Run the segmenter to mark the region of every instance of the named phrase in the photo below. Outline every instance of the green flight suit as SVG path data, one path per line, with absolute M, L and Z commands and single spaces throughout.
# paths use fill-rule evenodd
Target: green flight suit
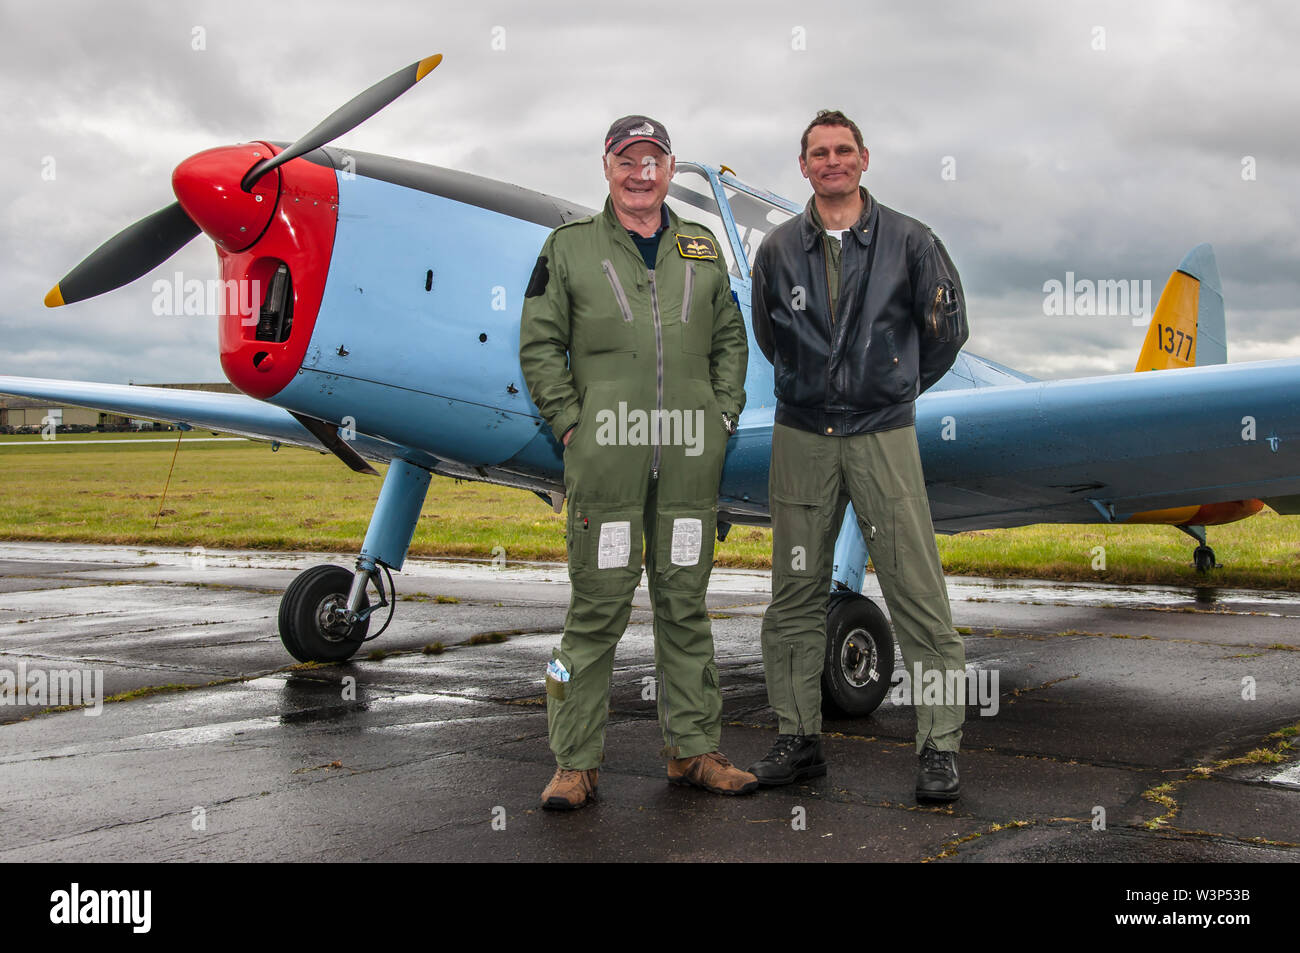
M 564 454 L 568 560 L 572 594 L 561 644 L 554 656 L 570 674 L 566 683 L 547 676 L 549 739 L 560 768 L 595 769 L 601 762 L 615 647 L 627 624 L 644 554 L 654 618 L 656 694 L 666 756 L 686 758 L 718 749 L 722 704 L 705 596 L 712 567 L 717 495 L 728 436 L 721 414 L 737 417 L 743 408 L 748 348 L 744 321 L 732 295 L 725 260 L 710 230 L 670 212 L 651 271 L 607 199 L 603 213 L 560 226 L 546 240 L 526 292 L 520 331 L 520 362 L 530 395 L 558 441 L 576 425 Z

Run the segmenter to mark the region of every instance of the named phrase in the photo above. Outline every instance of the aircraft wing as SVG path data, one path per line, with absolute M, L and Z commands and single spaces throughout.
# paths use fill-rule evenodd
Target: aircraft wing
M 1256 498 L 1283 502 L 1300 494 L 1300 358 L 1133 374 L 930 393 L 917 402 L 917 429 L 936 529 L 947 532 L 1048 522 L 1121 522 L 1138 512 Z
M 1138 512 L 1256 498 L 1274 502 L 1281 513 L 1294 511 L 1300 498 L 1300 358 L 1123 375 L 930 392 L 918 401 L 916 422 L 935 527 L 941 532 L 1047 523 L 1121 522 Z M 215 430 L 322 451 L 327 449 L 286 410 L 242 395 L 135 386 L 0 376 L 0 392 Z M 747 412 L 742 442 L 724 475 L 722 509 L 736 522 L 766 524 L 767 470 L 772 424 Z M 465 468 L 431 457 L 426 463 L 436 473 L 539 490 L 554 488 L 512 472 Z M 388 461 L 399 446 L 359 433 L 353 446 L 368 459 Z
M 328 449 L 286 410 L 244 395 L 180 389 L 6 376 L 0 375 L 0 393 L 89 408 L 131 417 L 183 424 L 198 429 L 207 429 L 321 451 Z M 359 434 L 355 444 L 362 456 L 383 461 L 391 459 L 390 444 Z

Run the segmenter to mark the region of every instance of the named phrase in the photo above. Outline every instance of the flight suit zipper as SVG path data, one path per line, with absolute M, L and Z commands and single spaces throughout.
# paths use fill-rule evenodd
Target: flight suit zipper
M 687 267 L 681 313 L 681 321 L 683 325 L 689 322 L 689 315 L 693 289 L 694 272 L 695 268 L 693 262 L 688 262 Z
M 634 320 L 630 304 L 618 278 L 612 263 L 608 258 L 601 262 L 602 268 L 611 284 L 616 300 L 625 322 L 630 323 Z
M 670 710 L 667 697 L 666 686 L 666 680 L 662 667 L 658 672 L 659 680 L 658 684 L 659 692 L 659 698 L 662 704 L 663 714 L 662 721 L 667 743 L 670 750 L 676 746 L 671 726 Z
M 649 269 L 648 272 L 656 346 L 656 407 L 655 424 L 656 428 L 651 473 L 652 479 L 658 479 L 661 454 L 662 433 L 664 368 L 662 326 L 654 269 Z
M 802 736 L 805 732 L 802 720 L 802 716 L 798 706 L 798 690 L 795 684 L 794 677 L 794 648 L 791 647 L 789 656 L 788 675 L 788 680 L 790 687 L 792 700 L 795 710 L 798 726 L 797 734 Z

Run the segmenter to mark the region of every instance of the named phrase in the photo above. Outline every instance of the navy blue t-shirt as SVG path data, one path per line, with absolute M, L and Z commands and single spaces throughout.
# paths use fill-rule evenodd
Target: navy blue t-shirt
M 661 224 L 659 229 L 652 237 L 644 237 L 632 230 L 628 230 L 629 235 L 640 250 L 648 270 L 654 270 L 661 235 L 668 226 L 669 218 L 667 206 L 663 205 L 661 209 Z

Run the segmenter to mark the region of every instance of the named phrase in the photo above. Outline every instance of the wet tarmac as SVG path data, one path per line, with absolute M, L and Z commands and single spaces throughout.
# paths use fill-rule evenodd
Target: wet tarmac
M 1300 861 L 1300 744 L 1278 756 L 1282 730 L 1300 723 L 1300 595 L 951 578 L 954 623 L 965 631 L 969 666 L 998 676 L 996 714 L 969 707 L 960 765 L 963 795 L 949 808 L 915 804 L 914 711 L 888 701 L 870 718 L 827 721 L 828 777 L 731 799 L 666 785 L 654 702 L 643 697 L 654 660 L 647 595 L 642 588 L 616 662 L 599 803 L 571 815 L 542 812 L 537 798 L 554 767 L 547 743 L 542 673 L 561 630 L 569 593 L 565 567 L 416 560 L 395 576 L 400 600 L 390 630 L 346 665 L 294 668 L 275 631 L 280 593 L 298 571 L 321 562 L 351 563 L 342 556 L 0 543 L 0 672 L 26 673 L 26 698 L 0 678 L 0 860 L 476 860 L 1269 861 Z M 758 626 L 770 592 L 767 573 L 718 570 L 709 596 L 724 698 L 723 751 L 741 766 L 764 755 L 777 734 L 764 689 Z M 64 690 L 101 676 L 104 695 L 169 686 L 92 709 L 46 712 L 52 696 L 30 698 L 32 672 Z

